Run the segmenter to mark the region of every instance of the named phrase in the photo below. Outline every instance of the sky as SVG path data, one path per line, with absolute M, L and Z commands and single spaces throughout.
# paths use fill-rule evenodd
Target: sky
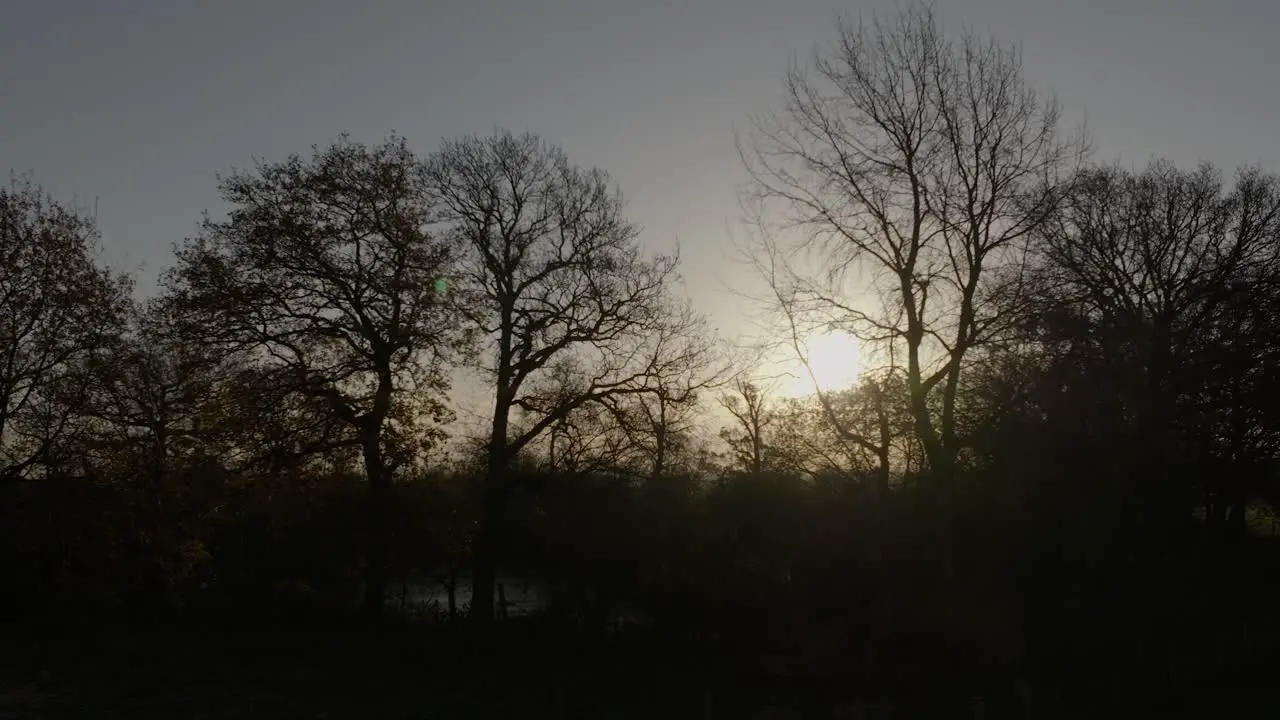
M 328 143 L 342 131 L 370 144 L 398 132 L 425 154 L 444 137 L 503 128 L 535 132 L 564 148 L 574 163 L 607 169 L 627 197 L 630 217 L 644 227 L 643 243 L 662 252 L 681 245 L 687 291 L 726 338 L 744 332 L 743 303 L 731 290 L 750 289 L 750 278 L 733 260 L 732 238 L 743 235 L 734 189 L 744 181 L 733 134 L 776 103 L 788 60 L 833 37 L 834 14 L 892 10 L 893 3 L 822 0 L 367 0 L 3 0 L 0 4 L 0 170 L 29 172 L 59 199 L 97 210 L 107 261 L 138 272 L 140 293 L 150 293 L 176 242 L 193 234 L 204 210 L 220 212 L 215 175 Z M 1280 59 L 1280 3 L 1273 0 L 935 0 L 947 29 L 965 25 L 1023 45 L 1026 76 L 1033 85 L 1056 92 L 1071 124 L 1086 119 L 1100 158 L 1138 166 L 1158 155 L 1186 165 L 1207 159 L 1227 168 L 1250 163 L 1280 171 L 1280 93 L 1275 92 Z

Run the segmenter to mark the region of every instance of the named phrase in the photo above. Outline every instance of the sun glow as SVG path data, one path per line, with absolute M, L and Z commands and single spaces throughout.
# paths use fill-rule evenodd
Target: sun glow
M 801 360 L 795 359 L 790 370 L 791 382 L 785 389 L 788 395 L 797 397 L 814 394 L 815 388 L 824 392 L 848 388 L 855 384 L 865 370 L 862 354 L 858 342 L 846 334 L 830 333 L 811 336 L 802 343 L 801 348 L 808 360 L 808 368 Z

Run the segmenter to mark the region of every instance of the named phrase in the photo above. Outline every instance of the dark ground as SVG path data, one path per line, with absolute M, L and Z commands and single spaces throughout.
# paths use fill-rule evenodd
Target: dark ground
M 632 637 L 592 648 L 560 640 L 533 621 L 513 622 L 487 633 L 429 630 L 404 626 L 372 630 L 355 625 L 343 627 L 128 627 L 88 630 L 80 623 L 40 623 L 0 630 L 11 641 L 0 667 L 0 718 L 515 718 L 649 718 L 858 717 L 848 688 L 824 673 L 798 678 L 772 677 L 742 660 L 650 638 Z M 935 712 L 910 717 L 973 717 L 966 697 L 918 700 Z
M 634 636 L 591 648 L 531 621 L 511 622 L 490 631 L 394 626 L 374 630 L 354 624 L 322 627 L 283 623 L 253 627 L 89 626 L 81 622 L 11 624 L 0 632 L 7 640 L 0 672 L 0 718 L 509 718 L 889 718 L 1146 717 L 1151 710 L 1196 712 L 1201 717 L 1280 718 L 1275 703 L 1262 696 L 1223 685 L 1221 693 L 1189 692 L 1154 701 L 1146 708 L 1047 709 L 1028 714 L 1012 689 L 907 687 L 901 682 L 857 682 L 853 670 L 809 669 L 789 678 L 742 659 L 698 649 L 691 643 Z M 980 707 L 970 698 L 984 696 Z

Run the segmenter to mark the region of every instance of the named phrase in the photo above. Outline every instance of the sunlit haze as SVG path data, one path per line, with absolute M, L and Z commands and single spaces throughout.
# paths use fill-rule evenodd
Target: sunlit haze
M 825 392 L 846 389 L 856 384 L 860 376 L 866 369 L 859 343 L 848 335 L 835 333 L 812 335 L 800 346 L 807 359 L 803 362 L 797 359 L 794 348 L 785 360 L 780 360 L 779 365 L 786 368 L 786 374 L 780 388 L 782 394 L 792 397 L 801 397 L 814 394 L 816 389 Z

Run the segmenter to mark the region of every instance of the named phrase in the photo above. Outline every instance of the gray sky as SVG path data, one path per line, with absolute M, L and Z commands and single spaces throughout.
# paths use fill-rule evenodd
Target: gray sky
M 216 0 L 3 0 L 0 4 L 0 170 L 31 171 L 57 197 L 91 208 L 96 197 L 108 257 L 113 263 L 145 268 L 140 277 L 144 293 L 170 259 L 170 245 L 193 232 L 204 208 L 217 209 L 214 173 L 249 164 L 254 156 L 277 160 L 348 131 L 358 140 L 376 142 L 395 130 L 426 153 L 444 136 L 503 127 L 537 132 L 565 148 L 573 161 L 609 170 L 628 196 L 631 217 L 645 227 L 645 242 L 662 250 L 682 242 L 689 292 L 728 337 L 740 331 L 741 302 L 718 288 L 740 282 L 729 255 L 729 229 L 739 222 L 733 187 L 743 179 L 733 144 L 733 127 L 776 100 L 787 58 L 830 38 L 835 11 L 866 12 L 888 4 L 807 0 L 401 0 Z M 1033 83 L 1057 91 L 1069 120 L 1087 119 L 1101 158 L 1140 164 L 1157 154 L 1185 164 L 1209 159 L 1229 168 L 1245 162 L 1280 170 L 1279 3 L 1274 0 L 937 0 L 948 28 L 964 23 L 1024 44 L 1026 72 Z

